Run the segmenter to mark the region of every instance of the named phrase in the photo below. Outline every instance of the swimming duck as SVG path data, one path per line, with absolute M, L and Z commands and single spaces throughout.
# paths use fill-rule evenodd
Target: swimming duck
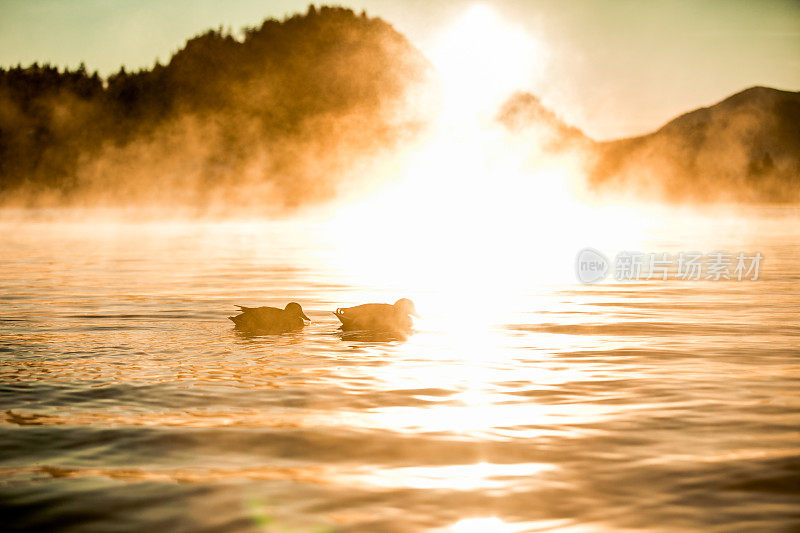
M 236 329 L 249 332 L 255 332 L 265 334 L 278 334 L 302 329 L 305 325 L 304 320 L 311 320 L 304 313 L 299 303 L 291 302 L 286 305 L 284 309 L 266 306 L 253 308 L 238 306 L 241 311 L 239 315 L 228 317 L 235 325 Z
M 388 331 L 409 331 L 414 323 L 409 315 L 418 316 L 413 301 L 403 298 L 392 304 L 372 303 L 346 308 L 339 308 L 334 313 L 341 322 L 343 330 Z

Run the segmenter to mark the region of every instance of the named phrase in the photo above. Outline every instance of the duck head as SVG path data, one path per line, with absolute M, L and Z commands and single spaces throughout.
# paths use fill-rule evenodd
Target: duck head
M 419 316 L 412 301 L 405 298 L 403 298 L 394 303 L 394 307 L 397 311 L 403 314 L 417 317 Z
M 306 320 L 310 320 L 310 318 L 306 316 L 301 307 L 298 303 L 292 302 L 285 305 L 285 311 L 292 316 L 299 317 Z

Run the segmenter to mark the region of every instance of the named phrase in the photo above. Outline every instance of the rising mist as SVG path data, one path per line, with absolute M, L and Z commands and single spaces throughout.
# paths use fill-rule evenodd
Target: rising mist
M 571 192 L 586 198 L 620 198 L 674 202 L 797 202 L 800 171 L 800 94 L 756 87 L 713 106 L 682 116 L 652 134 L 618 141 L 596 142 L 562 120 L 533 96 L 507 84 L 525 79 L 513 73 L 537 67 L 538 58 L 529 58 L 525 36 L 503 41 L 505 48 L 493 49 L 487 34 L 476 49 L 476 33 L 485 32 L 486 14 L 466 18 L 445 60 L 432 63 L 386 22 L 343 8 L 310 6 L 306 13 L 244 29 L 240 38 L 219 29 L 191 38 L 166 64 L 135 72 L 120 71 L 105 80 L 81 67 L 73 72 L 39 64 L 0 71 L 0 205 L 11 206 L 149 207 L 215 214 L 275 215 L 327 202 L 353 190 L 365 191 L 407 170 L 421 156 L 441 160 L 414 171 L 425 180 L 415 193 L 424 196 L 431 183 L 465 165 L 472 174 L 476 141 L 486 151 L 503 152 L 502 163 L 489 168 L 482 178 L 490 187 L 511 160 L 526 159 L 529 178 L 536 182 L 538 169 L 548 166 L 548 181 L 568 179 Z M 455 142 L 464 133 L 463 118 L 489 102 L 495 123 L 479 125 L 486 131 Z M 507 197 L 548 194 L 548 188 L 521 186 L 503 189 Z M 468 180 L 456 179 L 438 187 L 456 191 Z M 508 135 L 502 138 L 488 132 L 500 126 Z M 432 156 L 426 152 L 449 145 Z

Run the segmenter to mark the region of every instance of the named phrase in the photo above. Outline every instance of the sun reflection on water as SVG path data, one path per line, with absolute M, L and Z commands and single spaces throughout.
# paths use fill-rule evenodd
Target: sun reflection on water
M 448 527 L 436 530 L 436 533 L 484 533 L 488 532 L 499 533 L 511 533 L 541 531 L 547 531 L 557 529 L 560 531 L 568 531 L 576 533 L 579 531 L 589 531 L 588 529 L 572 528 L 564 528 L 570 520 L 547 520 L 532 522 L 520 522 L 512 523 L 504 521 L 497 517 L 482 517 L 478 518 L 466 518 L 458 521 Z

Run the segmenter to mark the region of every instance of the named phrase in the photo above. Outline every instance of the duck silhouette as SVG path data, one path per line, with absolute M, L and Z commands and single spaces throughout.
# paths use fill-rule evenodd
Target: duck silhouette
M 284 309 L 272 307 L 251 307 L 238 306 L 241 312 L 239 315 L 228 317 L 235 325 L 235 329 L 249 333 L 272 334 L 279 334 L 302 329 L 305 325 L 304 320 L 309 320 L 298 303 L 292 302 L 286 305 Z
M 413 326 L 412 316 L 418 316 L 413 301 L 403 298 L 393 304 L 377 303 L 369 303 L 347 308 L 339 308 L 334 313 L 342 324 L 341 329 L 345 331 L 352 331 L 356 330 L 371 331 L 408 332 Z

